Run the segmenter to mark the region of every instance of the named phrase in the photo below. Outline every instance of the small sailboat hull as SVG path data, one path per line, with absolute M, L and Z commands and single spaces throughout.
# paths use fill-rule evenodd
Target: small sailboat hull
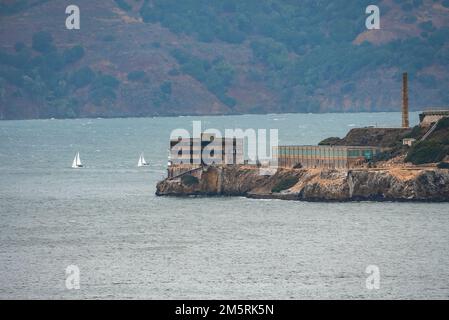
M 149 165 L 148 163 L 142 163 L 137 165 L 139 166 L 138 167 L 150 166 Z

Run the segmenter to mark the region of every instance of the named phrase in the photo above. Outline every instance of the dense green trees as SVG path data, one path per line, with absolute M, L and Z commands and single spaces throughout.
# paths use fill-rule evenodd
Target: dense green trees
M 254 41 L 250 44 L 256 59 L 261 62 L 272 68 L 279 70 L 284 68 L 289 64 L 288 49 L 281 43 L 277 42 L 272 39 Z
M 418 32 L 415 37 L 406 37 L 378 45 L 366 43 L 355 44 L 354 39 L 365 31 L 365 7 L 372 2 L 368 0 L 347 0 L 343 6 L 340 1 L 312 0 L 219 0 L 146 0 L 139 2 L 128 0 L 115 0 L 115 5 L 126 11 L 137 9 L 145 22 L 157 23 L 179 35 L 188 35 L 189 39 L 184 45 L 157 39 L 149 39 L 147 45 L 163 53 L 169 50 L 178 63 L 168 67 L 167 80 L 164 75 L 153 83 L 149 83 L 149 76 L 137 66 L 130 66 L 131 70 L 123 70 L 128 81 L 121 87 L 120 80 L 94 71 L 85 64 L 87 52 L 83 46 L 77 45 L 57 50 L 49 31 L 35 32 L 30 43 L 18 43 L 0 52 L 0 75 L 3 95 L 11 95 L 11 85 L 16 96 L 35 97 L 40 105 L 59 104 L 66 107 L 53 108 L 59 115 L 77 113 L 81 104 L 107 105 L 116 100 L 120 89 L 135 87 L 152 93 L 151 101 L 158 107 L 175 101 L 173 91 L 176 82 L 172 78 L 184 74 L 197 80 L 223 103 L 235 110 L 246 110 L 250 112 L 267 112 L 264 105 L 234 107 L 239 102 L 229 96 L 230 87 L 246 79 L 269 90 L 279 107 L 276 111 L 319 111 L 324 89 L 334 87 L 336 95 L 347 96 L 360 91 L 359 81 L 380 70 L 398 70 L 391 76 L 399 81 L 402 70 L 408 71 L 410 78 L 428 91 L 432 90 L 441 102 L 449 103 L 449 92 L 435 69 L 449 67 L 449 30 L 436 21 L 417 19 L 417 9 L 426 4 L 421 0 L 398 0 L 380 3 L 381 14 L 385 15 L 390 10 L 401 10 L 400 22 L 407 26 L 416 24 Z M 0 15 L 14 14 L 31 5 L 39 5 L 43 0 L 22 0 L 0 3 Z M 96 35 L 94 40 L 112 45 L 123 36 L 111 30 Z M 84 95 L 82 101 L 67 103 L 77 94 Z M 195 50 L 190 48 L 199 42 L 208 42 Z M 449 7 L 448 0 L 438 0 L 444 7 Z M 225 48 L 225 53 L 217 52 L 217 48 Z M 235 54 L 227 55 L 233 48 L 237 49 Z M 245 60 L 240 65 L 239 55 Z
M 244 1 L 230 0 L 215 1 L 199 0 L 186 0 L 181 2 L 174 0 L 158 0 L 150 1 L 146 0 L 140 10 L 140 14 L 145 22 L 159 22 L 164 26 L 177 33 L 184 33 L 195 36 L 201 41 L 219 40 L 232 43 L 240 43 L 255 35 L 271 38 L 291 48 L 296 48 L 301 39 L 319 43 L 323 39 L 330 41 L 351 41 L 363 29 L 364 9 L 370 2 L 366 0 L 354 0 L 346 1 L 344 7 L 338 2 L 307 0 L 299 1 L 249 0 Z M 317 29 L 317 24 L 322 27 Z
M 131 5 L 130 5 L 124 0 L 115 0 L 115 1 L 120 8 L 125 11 L 130 11 L 132 9 Z
M 170 81 L 166 81 L 162 83 L 160 87 L 161 92 L 166 95 L 169 96 L 172 94 L 172 83 Z
M 70 83 L 76 88 L 82 88 L 88 85 L 94 80 L 95 76 L 95 74 L 93 70 L 89 67 L 82 67 L 73 73 L 70 77 Z
M 39 52 L 43 53 L 47 53 L 56 49 L 54 48 L 53 43 L 53 39 L 51 34 L 45 31 L 41 31 L 34 34 L 32 38 L 32 45 L 33 49 Z
M 173 50 L 172 55 L 181 65 L 181 70 L 205 85 L 208 89 L 211 92 L 221 101 L 230 107 L 235 106 L 236 102 L 235 100 L 227 95 L 227 91 L 234 77 L 234 68 L 222 58 L 219 58 L 212 61 L 199 58 L 189 54 L 188 52 L 180 50 Z
M 68 49 L 67 49 L 63 52 L 63 56 L 65 64 L 75 63 L 76 62 L 83 58 L 84 54 L 84 49 L 82 46 L 78 45 Z
M 113 76 L 109 75 L 100 74 L 95 77 L 95 79 L 90 87 L 89 97 L 95 105 L 104 105 L 115 101 L 116 97 L 116 90 L 121 82 Z
M 116 92 L 120 84 L 119 80 L 112 76 L 100 73 L 96 74 L 89 66 L 84 66 L 72 72 L 67 72 L 67 67 L 83 59 L 85 51 L 82 46 L 76 45 L 59 52 L 53 44 L 53 38 L 50 33 L 42 31 L 34 34 L 32 38 L 31 49 L 25 43 L 17 43 L 14 47 L 15 53 L 0 52 L 0 78 L 4 81 L 17 87 L 16 94 L 32 99 L 37 105 L 40 117 L 75 117 L 79 115 L 80 101 L 75 97 L 76 90 L 89 86 L 88 100 L 83 102 L 101 105 L 116 100 Z
M 128 80 L 133 81 L 142 81 L 146 79 L 146 75 L 145 71 L 141 70 L 137 70 L 135 71 L 129 72 L 127 76 Z
M 2 1 L 0 4 L 0 15 L 10 15 L 15 14 L 27 8 L 28 2 L 27 0 L 17 0 L 15 1 Z M 39 0 L 35 2 L 41 2 L 45 0 L 43 0 Z
M 393 41 L 385 45 L 375 46 L 365 43 L 355 46 L 352 41 L 365 30 L 365 14 L 364 10 L 371 1 L 365 0 L 354 0 L 346 1 L 343 7 L 340 2 L 308 0 L 301 1 L 279 0 L 249 0 L 245 1 L 229 0 L 214 2 L 203 0 L 188 0 L 180 2 L 175 0 L 144 1 L 140 12 L 145 22 L 153 23 L 158 22 L 176 33 L 188 34 L 203 42 L 222 41 L 234 44 L 248 42 L 252 50 L 255 64 L 260 64 L 267 69 L 266 75 L 272 88 L 281 93 L 286 103 L 293 97 L 291 88 L 301 86 L 311 95 L 318 89 L 338 80 L 355 78 L 358 73 L 372 71 L 382 67 L 393 67 L 399 70 L 407 70 L 412 78 L 437 59 L 442 63 L 448 64 L 448 60 L 442 62 L 448 49 L 443 45 L 449 43 L 449 30 L 435 28 L 430 20 L 419 24 L 425 36 Z M 226 79 L 221 82 L 215 79 L 213 85 L 207 85 L 210 77 L 215 78 L 221 75 L 210 68 L 210 62 L 193 58 L 180 51 L 172 53 L 182 66 L 181 71 L 190 75 L 207 86 L 220 100 L 225 101 Z M 424 3 L 420 0 L 398 1 L 404 13 L 408 11 L 407 23 L 417 23 L 412 11 Z M 354 89 L 354 84 L 347 83 L 342 89 L 342 93 L 347 93 Z M 381 12 L 386 13 L 390 8 L 382 5 Z M 431 79 L 428 78 L 421 80 L 430 86 Z

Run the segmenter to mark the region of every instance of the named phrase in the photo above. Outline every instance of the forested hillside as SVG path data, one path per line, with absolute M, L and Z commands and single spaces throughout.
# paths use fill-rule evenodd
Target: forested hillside
M 365 26 L 366 7 L 374 2 L 363 0 L 331 1 L 325 0 L 106 0 L 102 1 L 20 0 L 0 0 L 0 119 L 181 115 L 192 114 L 222 114 L 294 112 L 373 111 L 400 109 L 401 72 L 408 71 L 410 80 L 410 104 L 412 109 L 421 109 L 433 105 L 449 105 L 449 0 L 384 0 L 377 3 L 381 12 L 381 29 L 368 31 Z M 65 8 L 70 4 L 78 5 L 81 12 L 81 30 L 67 30 L 65 26 Z

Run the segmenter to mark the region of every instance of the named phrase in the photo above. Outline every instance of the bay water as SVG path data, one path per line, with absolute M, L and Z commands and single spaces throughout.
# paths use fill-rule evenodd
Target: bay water
M 352 113 L 348 114 L 288 114 L 194 117 L 7 121 L 0 122 L 0 298 L 53 299 L 351 299 L 427 298 L 447 299 L 449 295 L 449 207 L 447 203 L 399 203 L 387 202 L 319 203 L 273 200 L 258 200 L 234 197 L 202 197 L 172 198 L 155 196 L 156 183 L 166 176 L 167 152 L 170 133 L 175 128 L 192 129 L 192 121 L 201 121 L 204 128 L 279 129 L 280 144 L 315 144 L 329 136 L 343 137 L 351 128 L 372 125 L 388 127 L 400 125 L 401 113 Z M 72 264 L 80 270 L 80 290 L 69 290 L 66 286 L 66 268 Z M 376 266 L 379 270 L 380 288 L 375 290 L 367 288 L 367 266 Z M 85 168 L 70 169 L 73 158 L 78 150 Z M 137 168 L 137 161 L 141 152 L 145 154 L 149 167 Z M 411 114 L 411 124 L 418 124 L 417 112 Z

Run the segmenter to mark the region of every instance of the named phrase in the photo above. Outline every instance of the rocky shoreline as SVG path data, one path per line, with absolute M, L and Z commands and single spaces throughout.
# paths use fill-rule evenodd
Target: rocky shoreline
M 161 196 L 240 196 L 259 199 L 275 199 L 309 201 L 335 201 L 339 202 L 352 201 L 400 201 L 445 202 L 449 201 L 449 170 L 444 169 L 411 167 L 413 168 L 398 167 L 377 169 L 339 170 L 313 169 L 279 169 L 272 176 L 261 175 L 258 168 L 249 166 L 209 166 L 192 173 L 193 179 L 187 182 L 180 177 L 172 179 L 166 179 L 158 183 L 156 195 Z M 283 190 L 278 191 L 279 186 L 285 185 L 286 181 L 294 181 Z

